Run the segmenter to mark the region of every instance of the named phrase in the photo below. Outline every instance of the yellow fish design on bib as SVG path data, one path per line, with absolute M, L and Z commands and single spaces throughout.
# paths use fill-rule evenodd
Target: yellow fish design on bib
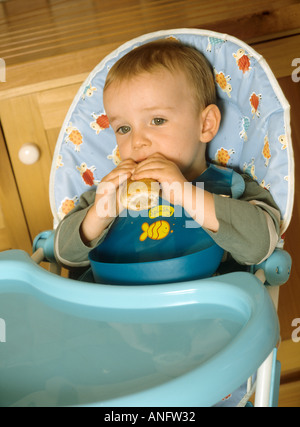
M 140 237 L 139 240 L 142 242 L 149 238 L 153 240 L 160 240 L 164 238 L 169 234 L 170 230 L 170 225 L 167 221 L 163 220 L 158 220 L 150 225 L 146 222 L 142 224 L 142 228 L 143 232 Z

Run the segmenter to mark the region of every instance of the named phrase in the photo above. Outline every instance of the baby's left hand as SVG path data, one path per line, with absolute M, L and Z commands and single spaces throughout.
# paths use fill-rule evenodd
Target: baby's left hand
M 162 190 L 162 197 L 174 205 L 182 205 L 183 201 L 184 183 L 188 182 L 176 164 L 159 153 L 157 153 L 139 163 L 131 177 L 132 180 L 137 180 L 146 178 L 150 178 L 156 180 L 160 183 Z

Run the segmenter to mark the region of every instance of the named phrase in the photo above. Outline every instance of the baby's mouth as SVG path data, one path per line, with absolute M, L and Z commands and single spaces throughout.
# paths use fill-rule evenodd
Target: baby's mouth
M 136 160 L 136 163 L 140 163 L 146 160 L 148 158 L 146 157 Z

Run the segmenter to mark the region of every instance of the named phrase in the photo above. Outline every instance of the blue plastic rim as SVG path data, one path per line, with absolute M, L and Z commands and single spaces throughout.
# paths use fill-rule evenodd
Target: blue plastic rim
M 99 283 L 123 285 L 138 285 L 142 284 L 147 285 L 152 284 L 173 283 L 182 281 L 199 279 L 209 277 L 213 275 L 217 269 L 223 256 L 224 251 L 217 244 L 212 244 L 211 246 L 199 252 L 175 258 L 148 262 L 120 263 L 111 263 L 99 261 L 98 248 L 96 248 L 90 253 L 89 257 L 95 281 Z

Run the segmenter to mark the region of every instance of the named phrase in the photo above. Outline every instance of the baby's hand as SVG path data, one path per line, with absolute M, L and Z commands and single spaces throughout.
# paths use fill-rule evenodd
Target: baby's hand
M 136 180 L 147 178 L 151 178 L 156 180 L 160 183 L 162 190 L 162 197 L 167 200 L 172 204 L 177 205 L 175 204 L 183 205 L 183 197 L 184 185 L 187 181 L 176 164 L 159 153 L 157 153 L 138 164 L 133 173 L 131 179 Z
M 95 204 L 98 216 L 101 218 L 113 218 L 119 215 L 124 208 L 119 202 L 119 194 L 120 188 L 131 176 L 137 165 L 131 158 L 127 160 L 123 161 L 113 170 L 109 174 L 104 177 L 98 186 L 95 200 Z
M 80 230 L 81 237 L 83 242 L 88 245 L 93 240 L 100 237 L 103 232 L 111 223 L 116 216 L 120 213 L 123 208 L 119 203 L 119 188 L 131 175 L 137 164 L 132 160 L 127 160 L 120 163 L 116 168 L 103 178 L 98 186 L 94 205 L 89 210 L 81 225 Z

